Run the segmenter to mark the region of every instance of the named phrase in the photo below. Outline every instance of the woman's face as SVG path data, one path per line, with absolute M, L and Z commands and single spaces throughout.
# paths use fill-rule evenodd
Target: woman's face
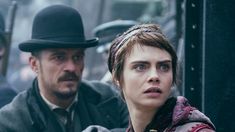
M 140 109 L 157 109 L 163 105 L 169 96 L 171 87 L 173 82 L 172 63 L 172 59 L 169 53 L 164 50 L 155 47 L 147 46 L 136 44 L 129 55 L 127 55 L 125 59 L 122 80 L 123 80 L 121 84 L 124 96 L 129 108 L 130 107 L 134 107 Z

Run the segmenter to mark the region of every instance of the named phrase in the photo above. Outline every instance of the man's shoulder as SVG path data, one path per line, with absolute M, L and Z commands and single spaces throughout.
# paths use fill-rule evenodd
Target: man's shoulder
M 107 123 L 105 127 L 110 128 L 122 128 L 127 126 L 128 122 L 128 113 L 127 108 L 125 103 L 122 99 L 120 95 L 117 90 L 113 90 L 115 89 L 110 85 L 97 81 L 83 81 L 85 82 L 82 82 L 79 92 L 81 98 L 85 100 L 88 108 L 93 115 L 92 117 L 97 118 L 94 120 L 102 120 Z M 99 125 L 102 122 L 98 122 Z
M 29 114 L 28 113 L 26 104 L 26 92 L 21 92 L 23 93 L 19 93 L 11 102 L 0 109 L 0 131 L 2 130 L 15 129 L 17 127 L 23 127 L 24 123 L 26 123 L 27 122 L 29 125 L 29 122 L 26 121 L 26 119 Z M 13 122 L 15 123 L 12 123 Z
M 22 110 L 20 109 L 25 109 L 26 101 L 27 92 L 26 91 L 22 91 L 24 92 L 19 93 L 11 102 L 0 109 L 0 117 L 2 113 L 13 113 L 11 114 L 17 113 L 15 112 Z
M 91 90 L 89 91 L 94 92 L 98 94 L 109 95 L 117 95 L 118 93 L 113 86 L 107 83 L 101 82 L 97 80 L 87 81 L 88 80 L 83 80 L 81 84 L 81 87 L 83 87 L 82 89 L 86 88 L 86 90 Z
M 0 95 L 3 94 L 1 95 L 8 94 L 12 94 L 16 95 L 17 93 L 13 88 L 9 87 L 1 87 L 0 85 L 0 93 L 1 91 Z
M 9 87 L 10 88 L 4 87 L 0 87 L 0 108 L 7 104 L 11 102 L 12 100 L 17 94 L 13 89 Z
M 81 92 L 84 92 L 86 96 L 90 95 L 90 97 L 100 97 L 104 99 L 108 99 L 107 98 L 120 96 L 120 93 L 116 90 L 115 89 L 113 86 L 106 83 L 105 83 L 98 81 L 89 81 L 83 80 L 81 84 Z

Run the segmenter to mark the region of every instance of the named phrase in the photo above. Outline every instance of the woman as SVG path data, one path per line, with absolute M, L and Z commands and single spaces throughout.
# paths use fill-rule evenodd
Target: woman
M 114 82 L 120 89 L 127 104 L 130 115 L 130 124 L 127 132 L 175 132 L 214 132 L 215 128 L 209 119 L 195 108 L 190 106 L 185 98 L 181 96 L 179 97 L 170 97 L 170 93 L 172 86 L 176 84 L 177 80 L 177 57 L 175 51 L 157 25 L 153 24 L 143 24 L 141 25 L 137 25 L 133 27 L 114 40 L 110 49 L 109 62 L 108 60 L 109 69 L 112 74 Z

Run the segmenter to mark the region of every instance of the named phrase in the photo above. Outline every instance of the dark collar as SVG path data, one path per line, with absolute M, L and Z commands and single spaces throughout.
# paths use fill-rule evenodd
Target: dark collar
M 155 115 L 153 119 L 146 127 L 144 132 L 149 132 L 151 130 L 157 130 L 157 132 L 163 132 L 170 124 L 171 126 L 172 120 L 173 110 L 176 104 L 176 98 L 174 97 L 172 97 L 168 99 L 165 103 L 159 110 Z M 128 129 L 127 128 L 127 132 L 134 132 L 133 126 L 132 125 L 130 121 L 130 125 Z
M 57 122 L 56 119 L 54 114 L 53 113 L 47 105 L 43 100 L 39 93 L 38 82 L 36 78 L 33 82 L 32 88 L 29 89 L 29 93 L 27 97 L 27 104 L 31 118 L 32 125 L 38 130 L 42 131 L 46 128 L 47 124 L 47 119 L 52 116 L 54 116 L 52 119 L 55 119 L 53 122 L 54 123 L 58 126 L 59 126 L 58 120 Z

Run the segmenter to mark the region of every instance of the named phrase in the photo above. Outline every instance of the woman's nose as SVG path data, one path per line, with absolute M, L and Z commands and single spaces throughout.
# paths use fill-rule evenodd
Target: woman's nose
M 148 81 L 151 82 L 159 82 L 160 80 L 159 79 L 159 75 L 157 71 L 157 69 L 153 69 L 149 71 L 149 77 Z

